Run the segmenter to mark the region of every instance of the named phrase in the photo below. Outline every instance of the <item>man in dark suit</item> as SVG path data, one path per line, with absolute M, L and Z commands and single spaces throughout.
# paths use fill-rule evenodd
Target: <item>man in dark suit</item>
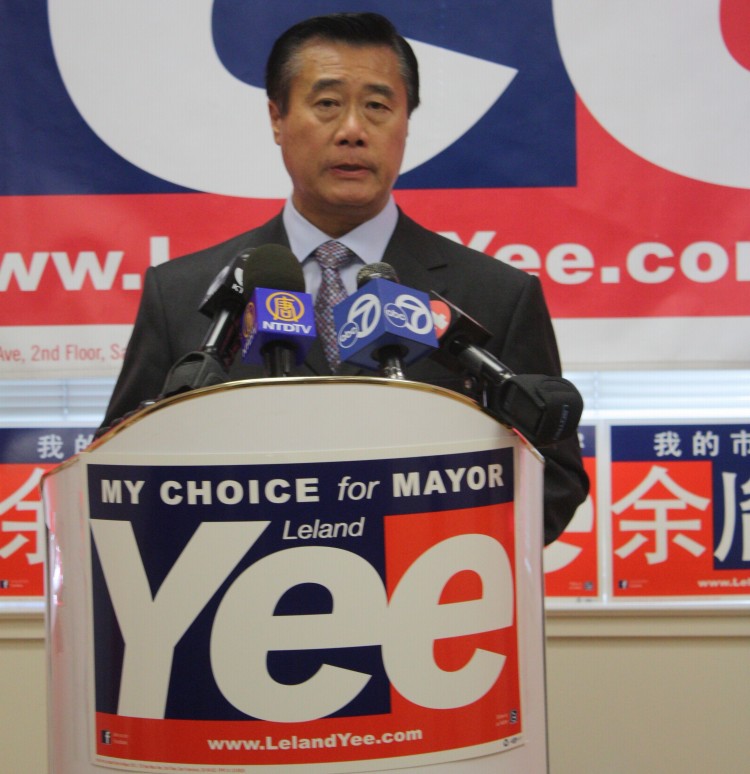
M 197 309 L 214 277 L 244 248 L 270 244 L 288 245 L 301 262 L 308 291 L 315 297 L 326 278 L 316 256 L 318 247 L 333 240 L 347 249 L 349 263 L 339 272 L 346 292 L 355 290 L 357 270 L 364 264 L 382 260 L 392 265 L 404 286 L 439 292 L 494 333 L 487 348 L 514 372 L 559 375 L 561 368 L 552 326 L 538 279 L 422 228 L 397 208 L 391 193 L 402 162 L 410 115 L 420 102 L 417 62 L 409 45 L 383 17 L 373 14 L 337 14 L 307 20 L 289 29 L 275 43 L 265 72 L 271 125 L 292 182 L 292 194 L 281 213 L 265 225 L 210 248 L 147 270 L 142 300 L 121 373 L 104 421 L 105 426 L 146 400 L 159 396 L 170 367 L 182 356 L 198 347 L 210 323 Z M 573 437 L 545 448 L 545 542 L 556 539 L 588 492 L 588 481 L 581 462 L 577 439 Z M 469 378 L 454 373 L 428 358 L 408 368 L 407 378 L 446 387 L 476 398 L 478 386 Z M 316 341 L 298 375 L 330 375 L 332 370 L 320 344 Z M 263 376 L 261 369 L 235 361 L 228 374 L 230 380 Z M 357 370 L 344 364 L 336 373 L 354 374 Z

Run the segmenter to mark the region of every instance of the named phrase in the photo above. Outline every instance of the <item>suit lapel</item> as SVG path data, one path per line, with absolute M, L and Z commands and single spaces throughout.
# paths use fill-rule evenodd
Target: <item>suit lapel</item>
M 432 289 L 441 294 L 447 289 L 443 285 L 442 269 L 448 264 L 445 256 L 437 249 L 433 234 L 422 227 L 399 211 L 399 221 L 383 257 L 384 262 L 391 264 L 397 272 L 402 285 L 427 292 Z

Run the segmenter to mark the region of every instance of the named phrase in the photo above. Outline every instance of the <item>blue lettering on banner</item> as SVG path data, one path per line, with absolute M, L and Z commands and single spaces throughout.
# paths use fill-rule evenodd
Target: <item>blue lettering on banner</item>
M 355 575 L 372 579 L 354 592 L 372 600 L 386 588 L 385 524 L 389 516 L 464 510 L 514 502 L 513 450 L 509 448 L 484 452 L 388 460 L 278 465 L 164 466 L 88 464 L 88 498 L 93 537 L 91 542 L 96 711 L 117 714 L 121 705 L 125 663 L 124 631 L 132 622 L 117 623 L 117 595 L 138 596 L 144 588 L 135 588 L 144 576 L 148 604 L 173 582 L 175 573 L 187 584 L 186 593 L 206 599 L 195 604 L 195 615 L 175 637 L 166 688 L 166 704 L 154 710 L 156 718 L 181 719 L 245 720 L 253 718 L 226 699 L 227 683 L 211 668 L 217 628 L 227 625 L 222 602 L 233 596 L 263 569 L 277 567 L 276 577 L 286 578 L 285 566 L 302 567 L 301 573 L 268 612 L 272 617 L 333 614 L 334 594 L 321 582 L 298 580 L 313 570 L 289 551 L 314 547 L 339 550 L 328 555 L 349 564 Z M 327 714 L 328 718 L 389 713 L 391 688 L 379 642 L 366 641 L 332 646 L 269 651 L 263 668 L 276 686 L 299 686 L 317 676 L 322 668 L 344 670 L 363 682 Z M 205 556 L 210 569 L 200 575 L 184 568 L 192 562 L 200 566 L 208 532 L 236 528 L 245 542 L 235 541 L 237 557 Z M 134 588 L 109 588 L 104 576 L 110 567 L 105 540 L 127 562 L 135 557 Z M 231 621 L 231 628 L 250 643 L 255 628 L 270 624 L 252 618 Z

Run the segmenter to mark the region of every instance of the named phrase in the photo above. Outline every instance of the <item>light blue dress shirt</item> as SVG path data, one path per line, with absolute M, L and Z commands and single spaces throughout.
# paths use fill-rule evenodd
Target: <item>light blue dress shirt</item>
M 342 280 L 349 296 L 357 290 L 356 280 L 358 272 L 363 265 L 377 262 L 382 260 L 386 247 L 395 229 L 398 218 L 398 209 L 392 196 L 386 206 L 379 214 L 336 240 L 352 250 L 358 258 L 341 270 Z M 305 279 L 306 291 L 316 298 L 321 279 L 321 271 L 318 263 L 311 254 L 322 244 L 333 239 L 304 218 L 295 208 L 290 197 L 286 202 L 283 212 L 283 222 L 289 239 L 291 251 L 300 261 Z

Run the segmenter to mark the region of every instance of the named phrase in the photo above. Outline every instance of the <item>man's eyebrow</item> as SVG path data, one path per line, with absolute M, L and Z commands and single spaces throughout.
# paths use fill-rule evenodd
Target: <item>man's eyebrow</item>
M 335 78 L 321 78 L 313 83 L 311 90 L 312 94 L 316 94 L 327 89 L 339 87 L 344 84 L 344 80 Z M 365 91 L 392 99 L 395 93 L 391 87 L 385 84 L 374 83 L 365 85 Z
M 367 89 L 370 93 L 378 94 L 384 97 L 391 99 L 395 96 L 394 90 L 389 86 L 385 84 L 368 84 Z
M 329 78 L 321 78 L 314 82 L 311 89 L 314 94 L 327 89 L 340 86 L 344 83 L 341 79 Z

